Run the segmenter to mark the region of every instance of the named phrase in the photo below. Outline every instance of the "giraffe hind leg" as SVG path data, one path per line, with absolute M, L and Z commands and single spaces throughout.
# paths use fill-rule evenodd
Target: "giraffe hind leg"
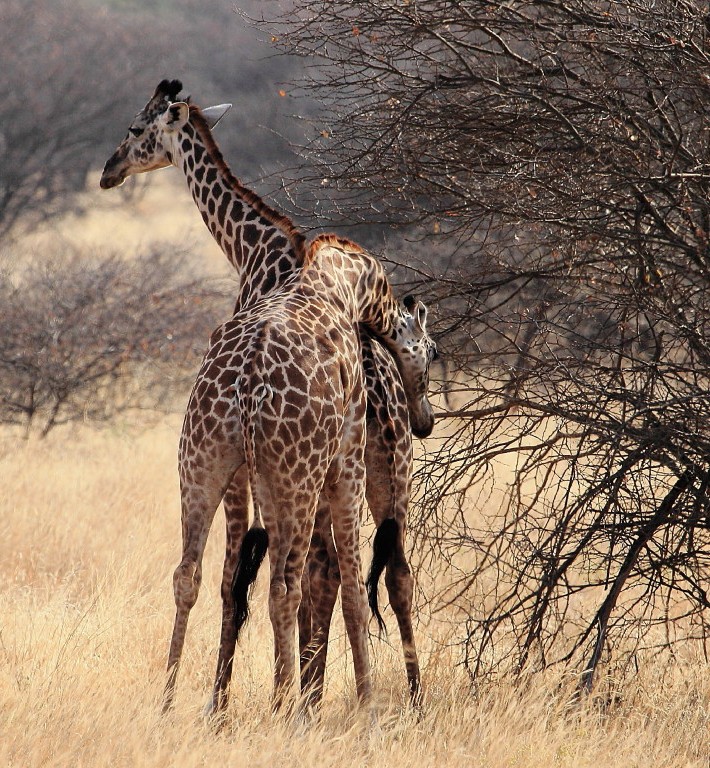
M 301 602 L 303 573 L 307 552 L 307 545 L 311 537 L 314 514 L 312 509 L 303 509 L 295 513 L 290 525 L 283 525 L 284 520 L 280 520 L 278 525 L 270 524 L 267 520 L 268 514 L 265 510 L 264 521 L 269 532 L 269 553 L 271 572 L 271 583 L 269 593 L 269 613 L 274 634 L 274 674 L 273 711 L 281 710 L 289 714 L 293 713 L 292 685 L 295 677 L 295 637 L 299 606 Z
M 302 580 L 302 597 L 299 609 L 299 635 L 301 682 L 301 691 L 305 698 L 305 704 L 308 709 L 316 709 L 322 700 L 331 620 L 340 585 L 340 575 L 331 527 L 330 507 L 323 493 L 320 499 L 313 533 Z
M 349 474 L 341 476 L 328 490 L 332 519 L 332 527 L 341 579 L 341 602 L 346 631 L 349 639 L 352 653 L 358 700 L 365 706 L 371 697 L 371 674 L 367 638 L 367 597 L 362 577 L 359 540 L 361 507 L 364 501 L 364 469 L 362 453 L 353 450 Z
M 366 583 L 368 602 L 382 632 L 386 631 L 379 609 L 378 600 L 378 583 L 382 572 L 386 568 L 385 581 L 391 606 L 397 618 L 403 650 L 411 703 L 415 707 L 421 706 L 421 683 L 418 659 L 414 637 L 411 613 L 413 594 L 413 578 L 404 552 L 403 533 L 396 520 L 389 518 L 381 523 L 377 530 L 373 544 L 373 556 Z
M 242 541 L 247 531 L 251 496 L 245 465 L 235 473 L 223 500 L 226 528 L 226 547 L 221 585 L 222 615 L 219 654 L 212 697 L 205 714 L 209 716 L 226 710 L 228 703 L 228 689 L 231 678 L 237 635 L 234 620 L 232 585 Z
M 366 582 L 366 588 L 370 609 L 378 624 L 380 633 L 385 634 L 386 628 L 379 609 L 378 600 L 378 585 L 381 574 L 394 556 L 399 525 L 394 518 L 387 518 L 378 526 L 374 539 L 372 560 Z
M 418 708 L 422 705 L 422 691 L 419 665 L 414 636 L 412 620 L 412 608 L 414 580 L 409 566 L 407 562 L 402 543 L 402 533 L 400 529 L 397 538 L 397 543 L 394 554 L 387 564 L 385 578 L 390 604 L 396 616 L 401 638 L 410 695 L 410 701 L 413 707 Z
M 403 649 L 411 703 L 418 708 L 421 703 L 421 680 L 412 622 L 413 578 L 406 557 L 404 545 L 411 480 L 411 441 L 408 432 L 397 432 L 392 440 L 386 440 L 380 424 L 374 418 L 368 422 L 366 454 L 367 474 L 367 501 L 378 529 L 373 544 L 373 559 L 367 581 L 368 603 L 382 631 L 383 623 L 379 610 L 377 586 L 382 570 L 386 567 L 385 581 L 391 606 L 397 618 Z M 398 421 L 406 420 L 406 413 L 401 409 Z

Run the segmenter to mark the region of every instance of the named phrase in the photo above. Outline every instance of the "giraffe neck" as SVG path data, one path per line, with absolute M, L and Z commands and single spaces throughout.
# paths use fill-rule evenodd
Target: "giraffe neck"
M 330 235 L 318 236 L 308 247 L 308 261 L 322 276 L 325 272 L 331 275 L 330 283 L 335 289 L 334 295 L 342 295 L 345 300 L 345 306 L 351 308 L 353 321 L 361 324 L 386 343 L 397 331 L 404 317 L 399 303 L 395 297 L 380 261 L 357 245 L 346 239 Z
M 380 261 L 349 241 L 330 235 L 317 237 L 308 248 L 303 280 L 316 282 L 316 290 L 330 302 L 335 315 L 342 312 L 353 324 L 358 323 L 376 336 L 389 349 L 397 366 L 406 395 L 412 428 L 417 436 L 428 437 L 433 427 L 433 412 L 427 396 L 428 370 L 434 345 L 426 333 L 426 308 L 414 299 L 404 301 L 401 306 L 396 299 Z
M 193 106 L 190 110 L 190 118 L 173 143 L 172 163 L 182 170 L 193 198 L 207 227 L 238 274 L 240 282 L 238 305 L 243 307 L 250 299 L 257 298 L 282 285 L 303 266 L 305 239 L 288 218 L 273 210 L 234 176 L 225 162 L 208 126 L 199 109 Z

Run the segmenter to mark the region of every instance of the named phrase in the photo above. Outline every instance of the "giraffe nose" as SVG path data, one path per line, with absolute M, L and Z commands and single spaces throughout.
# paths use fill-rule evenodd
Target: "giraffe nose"
M 412 432 L 417 438 L 424 438 L 429 437 L 433 430 L 435 419 L 433 410 L 427 398 L 425 396 L 415 410 L 410 409 L 410 424 Z
M 116 170 L 116 167 L 119 163 L 119 159 L 118 153 L 114 153 L 105 164 L 99 183 L 99 184 L 102 189 L 109 189 L 120 185 L 125 179 L 125 175 L 119 171 Z

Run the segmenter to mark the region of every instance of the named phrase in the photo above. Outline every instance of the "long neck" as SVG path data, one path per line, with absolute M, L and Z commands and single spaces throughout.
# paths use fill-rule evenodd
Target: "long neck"
M 364 326 L 386 343 L 398 329 L 402 320 L 402 312 L 382 266 L 379 260 L 348 240 L 329 235 L 319 237 L 310 244 L 309 249 L 311 260 L 320 271 L 330 271 L 333 276 L 333 285 L 347 293 L 354 321 Z
M 237 304 L 240 306 L 277 288 L 303 267 L 305 239 L 289 219 L 272 209 L 253 192 L 242 185 L 227 166 L 204 118 L 196 107 L 191 107 L 190 118 L 174 143 L 173 163 L 183 171 L 193 198 L 206 225 L 236 271 L 240 281 L 240 290 Z
M 329 297 L 335 311 L 343 311 L 351 320 L 365 327 L 382 341 L 392 355 L 398 368 L 407 398 L 411 426 L 414 433 L 422 437 L 429 436 L 433 426 L 433 412 L 427 397 L 429 355 L 431 340 L 427 339 L 425 331 L 425 320 L 403 310 L 395 298 L 381 262 L 348 240 L 326 235 L 315 239 L 309 246 L 307 277 L 318 281 L 325 295 Z

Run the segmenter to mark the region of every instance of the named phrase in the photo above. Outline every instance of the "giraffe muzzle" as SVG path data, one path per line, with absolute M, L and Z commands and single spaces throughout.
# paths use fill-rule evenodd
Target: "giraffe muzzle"
M 416 437 L 421 439 L 429 437 L 433 431 L 435 420 L 434 412 L 427 398 L 423 397 L 417 409 L 410 408 L 410 425 L 412 432 Z
M 99 181 L 101 189 L 111 189 L 120 186 L 126 179 L 125 175 L 119 173 L 114 175 L 108 174 L 105 169 Z
M 110 189 L 121 185 L 126 180 L 126 173 L 122 168 L 118 168 L 120 159 L 116 153 L 106 162 L 99 183 L 101 189 Z

